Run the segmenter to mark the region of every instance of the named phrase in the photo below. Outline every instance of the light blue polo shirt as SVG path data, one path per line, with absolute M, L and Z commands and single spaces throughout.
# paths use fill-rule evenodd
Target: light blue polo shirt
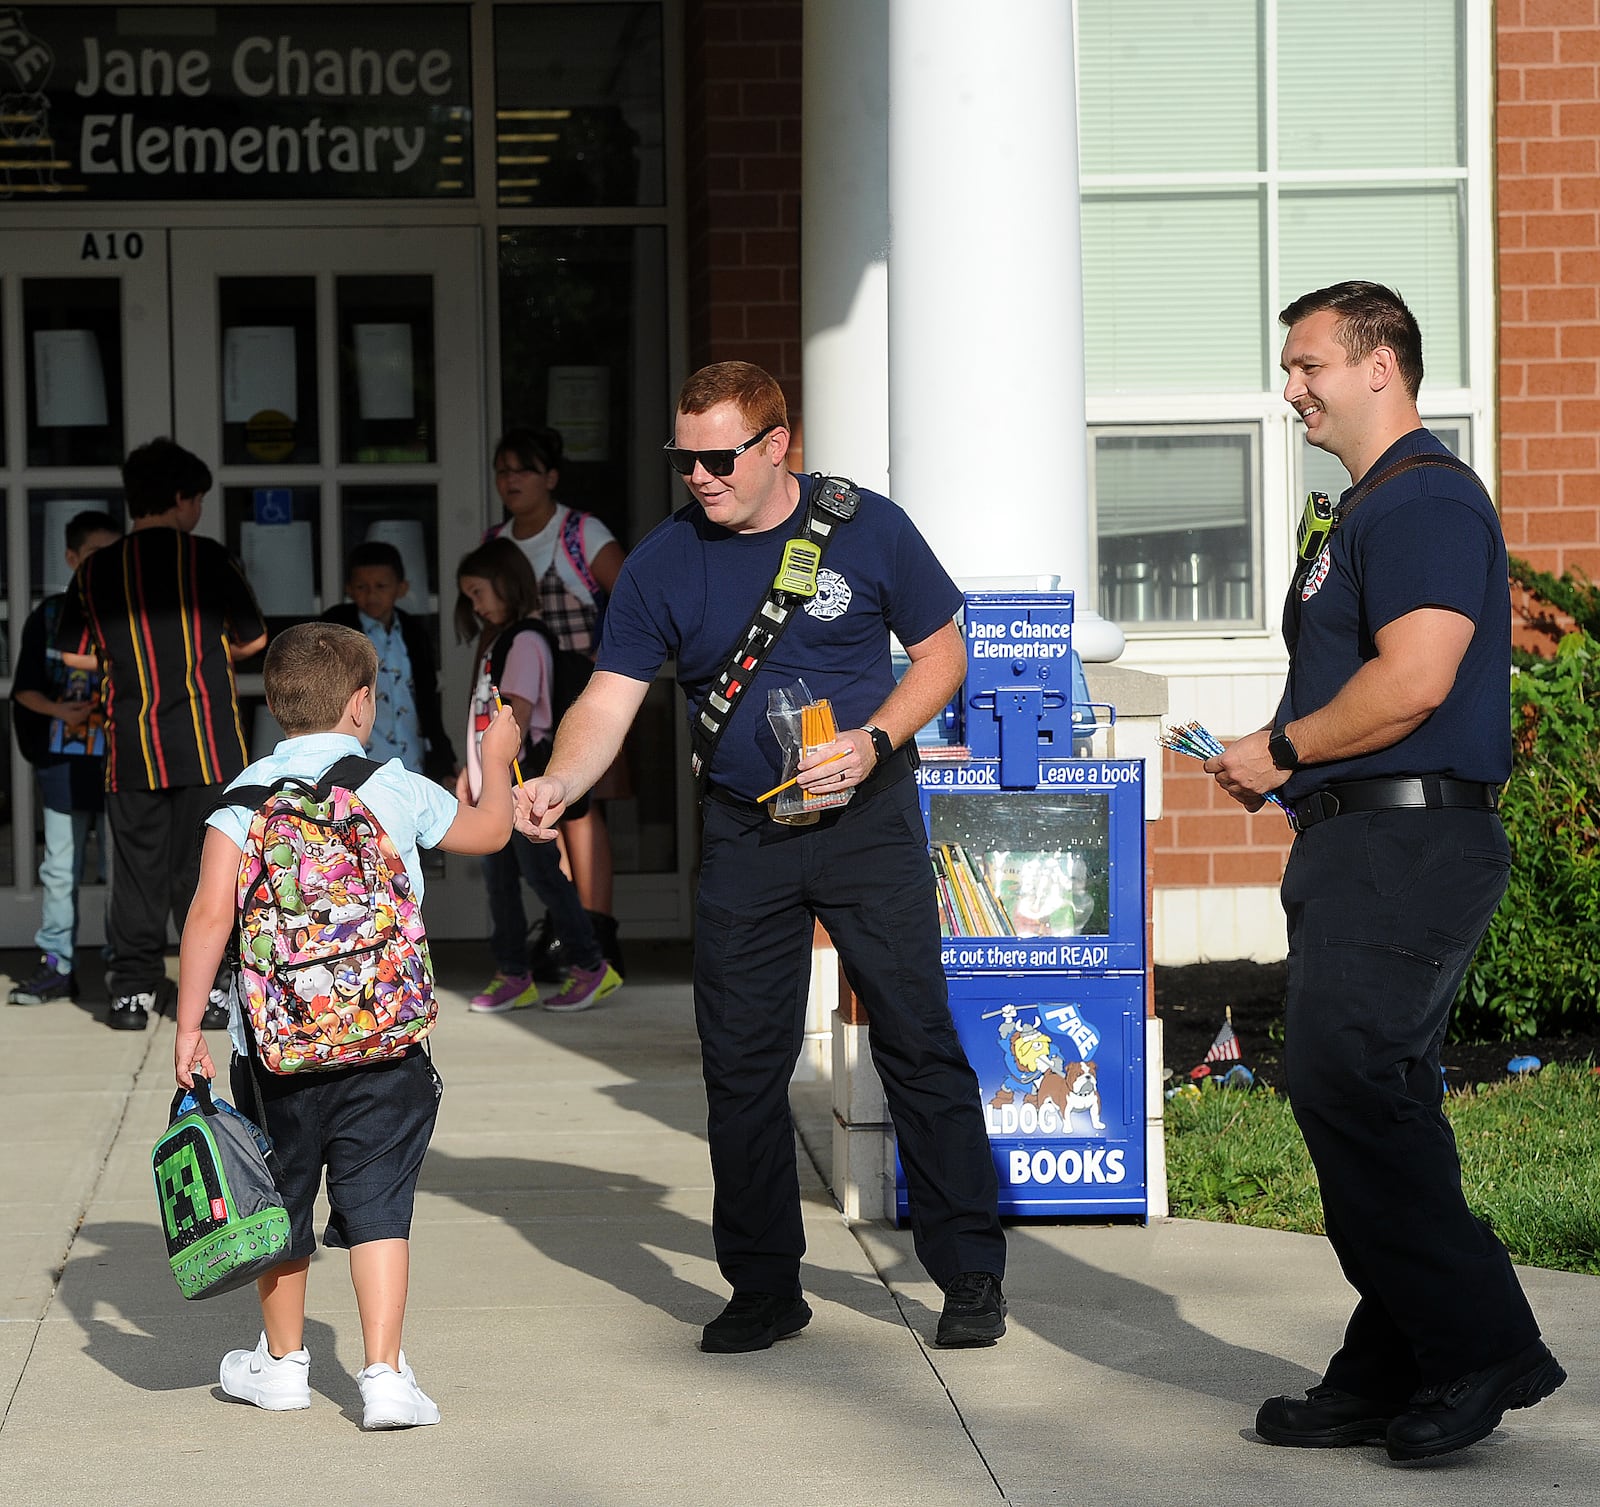
M 412 883 L 415 897 L 420 905 L 426 887 L 417 849 L 437 846 L 455 819 L 459 809 L 456 797 L 437 783 L 406 770 L 398 759 L 391 759 L 359 787 L 359 794 L 392 841 Z M 347 734 L 318 733 L 284 739 L 271 754 L 247 766 L 229 786 L 267 785 L 292 775 L 313 782 L 337 761 L 352 754 L 366 756 L 358 739 Z M 242 851 L 255 808 L 231 805 L 215 812 L 206 820 Z M 230 1034 L 235 1050 L 243 1054 L 247 1049 L 236 995 L 230 1002 Z

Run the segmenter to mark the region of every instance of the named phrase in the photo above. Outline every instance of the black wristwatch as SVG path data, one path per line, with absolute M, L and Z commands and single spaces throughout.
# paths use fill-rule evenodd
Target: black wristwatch
M 862 730 L 868 732 L 874 750 L 876 763 L 881 764 L 894 754 L 894 746 L 889 734 L 882 729 L 871 724 L 864 724 Z
M 1269 738 L 1268 751 L 1272 762 L 1276 768 L 1282 771 L 1293 771 L 1299 768 L 1300 759 L 1293 743 L 1285 731 L 1278 730 Z

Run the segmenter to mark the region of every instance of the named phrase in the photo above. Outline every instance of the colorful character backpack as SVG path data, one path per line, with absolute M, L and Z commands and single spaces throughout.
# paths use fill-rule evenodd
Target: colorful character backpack
M 395 846 L 355 791 L 382 766 L 354 754 L 338 761 L 314 784 L 290 776 L 269 787 L 237 787 L 228 793 L 228 804 L 255 806 L 238 873 L 238 988 L 261 1062 L 276 1075 L 335 1068 L 398 1056 L 429 1033 L 436 1018 L 431 965 L 420 909 Z

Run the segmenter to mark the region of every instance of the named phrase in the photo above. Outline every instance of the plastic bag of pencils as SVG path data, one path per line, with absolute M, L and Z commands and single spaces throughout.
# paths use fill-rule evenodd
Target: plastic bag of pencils
M 837 731 L 830 701 L 813 699 L 803 679 L 769 692 L 767 717 L 783 755 L 783 779 L 788 782 L 797 774 L 800 758 L 833 745 Z M 776 822 L 792 825 L 808 825 L 816 821 L 823 811 L 846 805 L 854 794 L 853 788 L 821 795 L 811 795 L 793 783 L 767 801 L 768 812 Z

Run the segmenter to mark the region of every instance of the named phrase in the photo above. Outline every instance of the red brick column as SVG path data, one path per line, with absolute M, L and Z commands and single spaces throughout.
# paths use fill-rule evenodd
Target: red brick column
M 691 0 L 687 8 L 685 56 L 690 368 L 723 359 L 746 359 L 764 367 L 778 379 L 796 411 L 799 405 L 801 374 L 799 267 L 801 60 L 802 0 Z
M 1497 46 L 1498 264 L 1500 292 L 1500 500 L 1509 549 L 1536 566 L 1557 573 L 1575 566 L 1600 578 L 1600 238 L 1600 11 L 1595 0 L 1499 0 L 1495 7 Z

